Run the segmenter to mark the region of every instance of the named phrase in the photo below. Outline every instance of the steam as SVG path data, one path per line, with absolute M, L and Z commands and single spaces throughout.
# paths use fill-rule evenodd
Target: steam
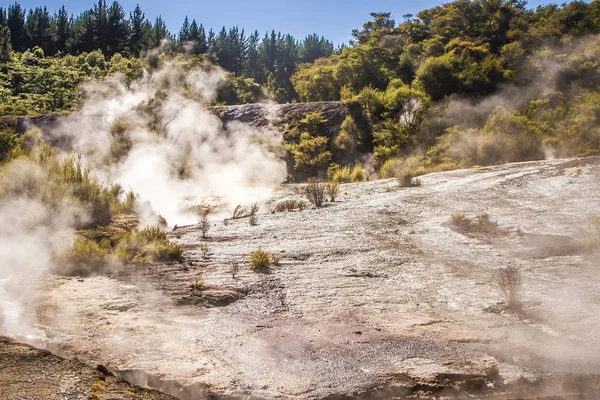
M 85 88 L 87 100 L 80 111 L 68 117 L 48 138 L 61 149 L 79 154 L 94 176 L 106 186 L 117 184 L 139 195 L 136 206 L 142 225 L 155 224 L 159 213 L 172 225 L 198 222 L 198 206 L 230 207 L 251 202 L 262 202 L 269 198 L 273 189 L 286 178 L 286 165 L 273 149 L 281 148 L 281 138 L 277 132 L 267 129 L 256 129 L 236 122 L 223 127 L 221 121 L 206 108 L 205 104 L 213 100 L 226 75 L 223 70 L 205 65 L 193 66 L 184 59 L 174 59 L 130 83 L 121 74 L 90 83 Z M 70 247 L 76 234 L 75 228 L 88 218 L 86 210 L 65 200 L 58 204 L 48 205 L 38 199 L 45 173 L 36 164 L 23 157 L 3 166 L 0 195 L 0 222 L 4 228 L 0 233 L 0 332 L 26 340 L 42 335 L 35 328 L 37 287 L 56 263 L 55 256 Z
M 52 208 L 29 196 L 31 188 L 39 183 L 43 176 L 37 165 L 19 159 L 3 169 L 3 191 L 14 194 L 0 199 L 0 223 L 4 227 L 0 232 L 0 298 L 2 306 L 0 310 L 0 331 L 11 336 L 32 339 L 41 335 L 33 326 L 36 314 L 35 303 L 39 281 L 52 266 L 54 254 L 69 247 L 75 234 L 75 222 L 87 219 L 86 212 L 80 207 L 68 204 L 60 204 Z
M 584 89 L 579 86 L 573 74 L 573 70 L 587 63 L 596 63 L 598 58 L 597 51 L 598 36 L 589 36 L 584 38 L 567 38 L 558 46 L 545 46 L 536 51 L 517 73 L 516 84 L 507 84 L 491 95 L 479 98 L 467 98 L 460 95 L 453 95 L 430 110 L 429 120 L 424 126 L 424 132 L 432 138 L 431 143 L 448 150 L 451 160 L 463 166 L 476 165 L 491 165 L 506 162 L 571 157 L 577 154 L 578 143 L 570 143 L 570 138 L 562 138 L 560 147 L 551 141 L 545 141 L 516 117 L 536 99 L 551 104 L 564 94 L 573 98 Z M 570 113 L 583 113 L 574 107 Z M 443 135 L 434 140 L 441 130 L 445 131 Z M 553 118 L 566 118 L 557 115 Z M 419 149 L 423 154 L 426 149 Z
M 165 62 L 163 67 L 127 86 L 123 77 L 116 76 L 101 84 L 90 85 L 86 90 L 89 98 L 80 112 L 69 117 L 53 135 L 69 141 L 73 150 L 81 154 L 99 179 L 107 183 L 117 183 L 127 190 L 132 190 L 172 225 L 196 222 L 198 216 L 192 209 L 200 204 L 233 208 L 236 204 L 267 200 L 274 187 L 284 181 L 286 176 L 286 164 L 269 149 L 282 145 L 280 134 L 271 129 L 256 129 L 240 123 L 231 123 L 224 127 L 219 119 L 206 108 L 205 104 L 215 98 L 219 87 L 225 78 L 225 72 L 220 69 L 201 67 L 187 71 L 181 60 Z M 131 147 L 120 160 L 109 160 L 117 140 L 129 142 Z M 116 138 L 111 133 L 111 127 L 124 120 L 128 125 L 124 138 Z

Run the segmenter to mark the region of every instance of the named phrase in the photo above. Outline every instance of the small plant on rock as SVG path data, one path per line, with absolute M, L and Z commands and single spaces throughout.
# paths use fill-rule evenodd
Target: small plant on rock
M 203 243 L 200 245 L 200 249 L 202 256 L 203 259 L 207 259 L 210 250 L 207 244 Z
M 295 200 L 291 199 L 292 200 L 284 200 L 277 203 L 275 205 L 273 209 L 276 212 L 283 212 L 288 211 L 301 210 L 305 207 L 305 203 L 303 201 L 299 200 Z
M 321 207 L 325 199 L 326 185 L 322 182 L 317 179 L 309 179 L 308 183 L 304 187 L 304 193 L 308 200 L 317 207 Z
M 337 197 L 339 190 L 339 183 L 332 181 L 328 182 L 327 181 L 326 187 L 327 195 L 328 195 L 331 202 L 334 202 L 336 197 Z
M 515 311 L 520 310 L 522 306 L 521 295 L 522 281 L 520 272 L 518 268 L 514 266 L 509 266 L 498 271 L 498 284 L 504 296 L 508 310 Z
M 205 209 L 206 210 L 202 210 L 200 217 L 199 224 L 202 235 L 202 238 L 207 238 L 209 229 L 210 229 L 210 222 L 208 217 L 210 212 L 209 210 Z
M 268 269 L 272 262 L 271 254 L 261 249 L 259 249 L 251 253 L 250 258 L 250 267 L 255 270 Z
M 197 277 L 191 284 L 190 286 L 193 291 L 199 291 L 203 290 L 205 286 L 205 282 Z

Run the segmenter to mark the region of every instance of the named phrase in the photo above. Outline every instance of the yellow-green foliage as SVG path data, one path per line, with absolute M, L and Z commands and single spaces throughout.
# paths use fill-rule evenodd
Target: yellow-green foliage
M 114 56 L 108 63 L 99 51 L 84 53 L 76 57 L 71 55 L 53 57 L 45 56 L 39 47 L 32 52 L 13 53 L 7 62 L 2 63 L 3 70 L 0 76 L 0 115 L 29 115 L 42 113 L 72 111 L 81 100 L 81 91 L 77 88 L 84 80 L 90 78 L 103 77 L 112 72 L 122 72 L 129 81 L 140 76 L 143 70 L 141 60 Z
M 334 170 L 330 177 L 331 181 L 338 183 L 344 183 L 351 182 L 352 180 L 351 175 L 351 171 L 349 167 L 341 167 L 337 166 Z
M 338 183 L 360 182 L 366 180 L 366 174 L 363 167 L 359 165 L 355 165 L 352 169 L 347 166 L 341 167 L 336 165 L 332 165 L 328 172 L 328 178 L 332 181 Z
M 158 226 L 152 226 L 136 231 L 117 231 L 106 237 L 95 239 L 80 236 L 76 237 L 71 247 L 66 251 L 56 256 L 57 272 L 71 274 L 98 272 L 107 265 L 117 261 L 127 264 L 139 264 L 155 262 L 181 261 L 183 254 L 183 247 L 168 241 L 165 232 Z M 92 230 L 87 236 L 94 234 Z
M 365 180 L 366 178 L 366 174 L 362 166 L 358 165 L 355 165 L 352 170 L 350 176 L 351 181 L 354 182 L 360 182 Z
M 251 268 L 256 270 L 265 269 L 269 267 L 272 263 L 271 254 L 263 250 L 259 249 L 250 254 L 250 262 L 249 264 Z
M 116 257 L 121 261 L 127 263 L 149 263 L 155 261 L 180 261 L 183 254 L 183 248 L 176 244 L 169 242 L 166 238 L 166 233 L 157 225 L 152 227 L 148 227 L 136 232 L 128 233 L 121 238 L 118 243 L 115 250 Z
M 281 212 L 297 210 L 302 210 L 306 206 L 304 202 L 300 200 L 297 200 L 291 199 L 289 200 L 284 200 L 277 203 L 275 205 L 273 209 L 276 212 Z
M 385 161 L 381 166 L 379 170 L 379 178 L 384 179 L 395 177 L 399 172 L 402 162 L 402 161 L 396 158 L 390 158 Z
M 59 264 L 59 271 L 71 273 L 96 271 L 103 267 L 107 262 L 110 256 L 110 243 L 103 240 L 100 244 L 92 240 L 82 237 L 76 237 L 71 247 L 63 253 L 57 256 L 57 260 Z

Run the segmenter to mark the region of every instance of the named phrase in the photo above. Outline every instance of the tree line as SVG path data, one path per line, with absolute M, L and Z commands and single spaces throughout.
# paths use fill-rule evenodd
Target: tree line
M 333 43 L 314 33 L 299 41 L 288 34 L 272 31 L 262 35 L 257 31 L 248 33 L 236 26 L 228 29 L 224 27 L 217 32 L 186 16 L 178 33 L 174 34 L 169 31 L 160 15 L 151 23 L 139 5 L 127 15 L 122 6 L 116 1 L 109 5 L 105 0 L 100 0 L 78 16 L 68 13 L 64 6 L 53 14 L 44 6 L 27 10 L 16 2 L 6 8 L 0 7 L 0 52 L 5 60 L 10 51 L 24 52 L 38 46 L 47 57 L 58 53 L 75 55 L 100 50 L 107 59 L 118 53 L 124 56 L 139 57 L 141 53 L 161 45 L 169 46 L 171 50 L 207 55 L 211 61 L 236 74 L 254 79 L 258 84 L 274 86 L 277 97 L 282 101 L 288 101 L 294 98 L 295 93 L 289 80 L 298 63 L 312 62 L 319 58 L 331 56 L 335 51 Z

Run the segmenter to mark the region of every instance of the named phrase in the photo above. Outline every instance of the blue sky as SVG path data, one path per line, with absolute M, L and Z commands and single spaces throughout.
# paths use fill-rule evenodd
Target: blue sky
M 218 30 L 224 25 L 228 27 L 236 25 L 249 31 L 259 30 L 261 33 L 273 29 L 302 38 L 313 32 L 323 35 L 337 45 L 347 42 L 351 37 L 352 29 L 359 28 L 370 18 L 368 13 L 376 11 L 391 11 L 397 22 L 402 19 L 402 15 L 410 13 L 415 14 L 420 10 L 442 4 L 444 1 L 376 0 L 238 0 L 181 0 L 159 1 L 121 0 L 119 2 L 128 14 L 138 2 L 148 18 L 153 21 L 160 13 L 171 31 L 177 33 L 186 14 L 206 27 Z M 92 7 L 94 0 L 24 0 L 19 2 L 26 9 L 46 5 L 52 13 L 64 4 L 68 12 L 77 15 L 84 10 Z M 556 1 L 529 0 L 528 7 L 534 7 L 540 4 L 554 3 Z M 0 6 L 6 6 L 14 1 L 0 0 Z

